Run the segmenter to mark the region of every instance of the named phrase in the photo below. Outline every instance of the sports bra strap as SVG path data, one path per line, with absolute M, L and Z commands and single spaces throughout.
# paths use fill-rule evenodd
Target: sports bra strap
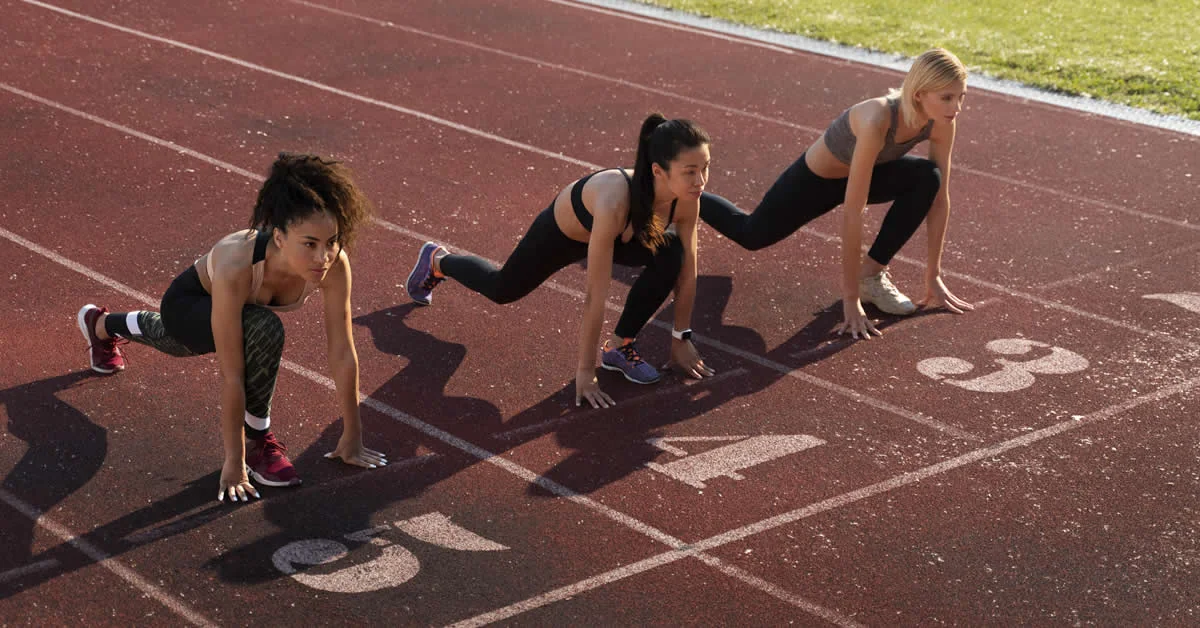
M 583 227 L 590 233 L 593 227 L 593 217 L 584 204 L 582 198 L 582 191 L 588 180 L 595 175 L 606 170 L 601 170 L 587 175 L 576 182 L 572 188 L 571 197 L 571 203 L 573 211 Z M 632 187 L 632 180 L 623 168 L 616 168 L 626 179 L 628 184 Z M 625 227 L 631 223 L 631 217 L 628 217 Z
M 591 232 L 593 227 L 593 217 L 587 210 L 582 199 L 582 191 L 588 180 L 600 171 L 597 171 L 587 175 L 576 182 L 572 188 L 571 197 L 571 204 L 574 212 L 577 218 L 586 231 Z
M 573 211 L 582 226 L 590 233 L 593 227 L 593 215 L 589 213 L 582 200 L 582 191 L 584 186 L 591 177 L 605 171 L 598 171 L 587 175 L 576 182 L 572 188 L 571 195 L 571 203 Z M 674 199 L 671 204 L 669 217 L 666 225 L 672 224 L 678 199 Z M 616 168 L 625 178 L 632 188 L 632 179 L 623 168 Z M 626 227 L 632 222 L 632 215 L 627 218 Z
M 265 260 L 266 253 L 268 244 L 269 244 L 272 230 L 264 229 L 260 229 L 257 234 L 252 259 L 252 265 Z
M 899 98 L 888 98 L 891 120 L 886 136 L 886 144 L 894 144 L 898 121 Z

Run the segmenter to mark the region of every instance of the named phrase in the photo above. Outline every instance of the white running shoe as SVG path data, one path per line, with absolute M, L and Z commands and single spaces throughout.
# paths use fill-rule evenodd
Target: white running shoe
M 887 269 L 878 274 L 860 279 L 859 286 L 859 294 L 862 304 L 871 303 L 884 312 L 896 315 L 909 315 L 916 311 L 917 307 L 910 299 L 899 291 L 891 281 Z

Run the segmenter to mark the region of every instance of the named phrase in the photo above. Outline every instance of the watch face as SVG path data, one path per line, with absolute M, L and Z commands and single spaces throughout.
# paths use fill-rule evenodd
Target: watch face
M 689 330 L 686 330 L 681 333 L 681 338 L 684 340 L 689 340 L 692 336 L 692 332 L 689 328 Z

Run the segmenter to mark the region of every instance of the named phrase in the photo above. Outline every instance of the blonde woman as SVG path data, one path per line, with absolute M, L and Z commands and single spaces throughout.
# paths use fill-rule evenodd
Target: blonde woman
M 886 267 L 892 258 L 911 237 L 923 220 L 927 220 L 928 248 L 925 306 L 942 305 L 956 314 L 974 307 L 950 293 L 941 278 L 941 257 L 949 216 L 949 172 L 957 119 L 966 93 L 966 69 L 957 56 L 937 47 L 917 57 L 898 92 L 860 102 L 845 110 L 805 152 L 777 179 L 753 213 L 746 214 L 722 197 L 705 192 L 701 199 L 700 218 L 745 249 L 756 250 L 778 242 L 812 220 L 843 204 L 841 289 L 844 319 L 837 332 L 865 339 L 881 334 L 862 309 L 865 301 L 890 314 L 910 315 L 917 307 L 891 283 Z M 863 217 L 866 204 L 893 201 L 868 255 L 860 259 Z M 906 154 L 924 140 L 929 140 L 929 160 Z

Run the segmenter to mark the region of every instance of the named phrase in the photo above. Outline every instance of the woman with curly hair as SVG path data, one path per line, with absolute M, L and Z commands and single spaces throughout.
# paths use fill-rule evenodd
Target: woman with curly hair
M 298 310 L 315 290 L 322 294 L 329 361 L 343 420 L 343 432 L 335 450 L 325 456 L 368 469 L 387 464 L 384 454 L 363 447 L 359 402 L 358 360 L 351 332 L 351 275 L 348 251 L 359 227 L 370 219 L 371 206 L 343 164 L 313 156 L 283 153 L 278 157 L 259 192 L 248 229 L 228 234 L 174 280 L 162 298 L 160 310 L 113 313 L 89 303 L 81 308 L 76 319 L 88 345 L 92 370 L 111 374 L 126 368 L 119 341 L 135 341 L 176 357 L 216 353 L 220 371 L 220 422 L 224 453 L 218 500 L 243 501 L 260 495 L 249 479 L 271 486 L 294 486 L 301 481 L 271 429 L 270 409 L 284 343 L 284 326 L 275 312 Z

